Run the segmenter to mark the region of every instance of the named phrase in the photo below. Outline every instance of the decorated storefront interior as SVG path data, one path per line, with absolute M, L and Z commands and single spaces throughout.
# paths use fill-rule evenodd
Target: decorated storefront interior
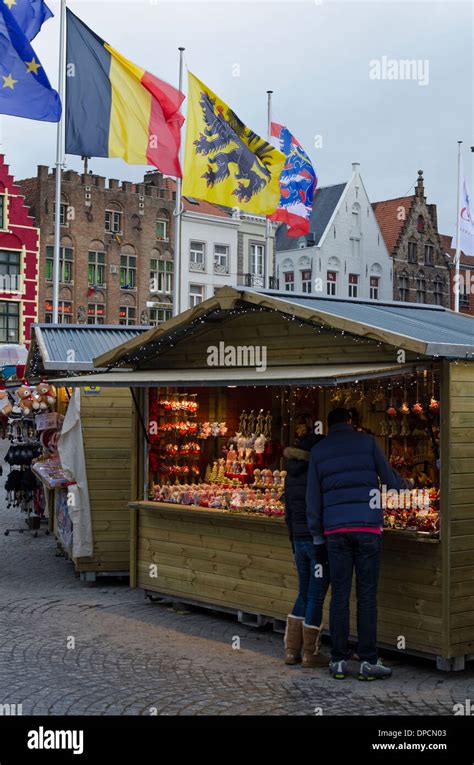
M 324 434 L 327 414 L 335 405 L 353 409 L 355 425 L 374 434 L 394 467 L 409 480 L 410 488 L 402 498 L 386 496 L 383 564 L 379 593 L 379 641 L 395 649 L 402 634 L 406 652 L 436 657 L 440 669 L 460 668 L 473 651 L 474 635 L 474 474 L 472 444 L 474 433 L 474 349 L 472 319 L 438 307 L 338 300 L 224 288 L 214 298 L 96 359 L 95 364 L 110 371 L 89 376 L 88 383 L 111 387 L 129 385 L 135 389 L 139 412 L 135 420 L 134 472 L 137 491 L 131 506 L 131 582 L 148 593 L 236 612 L 242 620 L 258 624 L 283 621 L 295 597 L 296 577 L 283 517 L 284 447 L 296 443 L 301 433 L 320 428 Z

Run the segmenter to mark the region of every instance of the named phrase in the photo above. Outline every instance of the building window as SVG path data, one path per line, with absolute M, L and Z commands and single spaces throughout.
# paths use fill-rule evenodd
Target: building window
M 291 272 L 284 272 L 285 291 L 294 291 L 294 273 L 293 271 Z
M 409 296 L 408 275 L 399 275 L 399 285 L 400 301 L 409 301 Z
M 137 258 L 133 255 L 121 255 L 120 260 L 120 287 L 123 289 L 134 289 L 136 286 L 136 271 L 137 267 L 136 264 Z
M 88 284 L 95 286 L 105 286 L 105 267 L 106 257 L 105 252 L 89 251 L 88 254 Z
M 359 231 L 360 229 L 360 207 L 358 203 L 354 203 L 352 207 L 352 224 L 354 231 Z
M 87 324 L 104 324 L 105 316 L 105 305 L 100 303 L 90 303 L 87 307 Z
M 136 322 L 136 308 L 133 306 L 121 306 L 119 309 L 119 325 L 134 325 Z
M 151 259 L 150 264 L 150 292 L 153 293 L 159 292 L 166 293 L 171 293 L 173 289 L 173 261 L 166 261 L 158 259 Z
M 312 289 L 312 281 L 311 270 L 304 270 L 301 272 L 302 290 L 303 293 L 311 293 Z
M 433 285 L 433 301 L 435 305 L 443 305 L 443 284 L 441 279 L 436 278 Z M 460 292 L 460 305 L 461 303 L 461 298 L 462 292 Z M 464 290 L 466 289 L 466 285 L 464 285 Z
M 349 282 L 348 293 L 350 298 L 358 298 L 358 288 L 359 276 L 355 274 L 349 274 Z
M 69 247 L 60 247 L 59 276 L 59 281 L 62 283 L 71 283 L 73 280 L 73 249 Z M 46 246 L 46 281 L 53 281 L 54 246 Z
M 459 304 L 460 308 L 469 309 L 469 288 L 468 288 L 470 272 L 466 270 L 463 274 L 463 279 L 459 281 Z M 437 282 L 435 282 L 435 298 L 436 296 L 436 288 Z M 435 304 L 442 304 L 441 302 L 439 303 L 438 302 Z
M 61 203 L 60 206 L 60 225 L 63 226 L 67 225 L 68 221 L 67 220 L 67 207 L 68 207 L 66 203 Z M 56 202 L 54 202 L 53 207 L 53 217 L 55 221 L 56 215 Z
M 156 237 L 161 241 L 168 241 L 168 233 L 167 229 L 168 221 L 163 219 L 157 219 L 156 224 Z
M 60 300 L 58 304 L 58 322 L 61 324 L 70 324 L 72 316 L 72 302 Z M 52 301 L 47 300 L 45 303 L 45 321 L 48 323 L 52 323 L 53 317 L 53 305 Z
M 5 343 L 19 343 L 19 303 L 8 301 L 0 301 L 0 342 Z
M 214 246 L 214 273 L 229 274 L 229 246 L 216 244 Z
M 109 210 L 111 209 L 105 211 L 105 230 L 107 233 L 118 234 L 122 234 L 122 212 L 117 210 Z
M 419 215 L 417 219 L 417 231 L 422 234 L 425 230 L 425 224 L 424 219 L 422 215 Z
M 335 296 L 336 294 L 337 276 L 337 272 L 331 271 L 327 271 L 327 296 Z
M 7 292 L 16 292 L 20 290 L 20 270 L 21 256 L 19 252 L 0 250 L 0 289 Z
M 168 304 L 162 304 L 149 309 L 150 317 L 150 322 L 149 322 L 151 326 L 157 326 L 162 323 L 172 318 L 172 307 Z
M 426 303 L 426 281 L 424 275 L 421 274 L 416 277 L 416 299 L 417 303 Z
M 190 269 L 196 271 L 205 271 L 205 243 L 196 241 L 191 241 L 190 244 L 190 256 L 189 254 Z
M 370 276 L 370 299 L 374 300 L 378 300 L 379 298 L 379 285 L 380 281 L 379 277 Z
M 408 262 L 413 263 L 417 263 L 417 243 L 415 242 L 410 241 L 409 243 L 408 241 Z
M 424 248 L 425 264 L 425 265 L 432 266 L 434 261 L 433 259 L 434 251 L 434 246 L 431 244 L 426 244 Z
M 190 308 L 192 308 L 203 302 L 204 298 L 204 287 L 201 285 L 190 285 L 189 298 L 189 302 Z
M 0 194 L 0 229 L 4 230 L 6 227 L 6 201 L 5 194 Z
M 250 244 L 250 274 L 258 276 L 263 276 L 264 272 L 264 262 L 265 246 L 260 244 Z

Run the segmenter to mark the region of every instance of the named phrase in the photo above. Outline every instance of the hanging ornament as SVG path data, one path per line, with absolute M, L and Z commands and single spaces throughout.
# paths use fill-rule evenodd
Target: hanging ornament
M 429 407 L 430 412 L 434 413 L 439 411 L 439 401 L 432 397 L 430 400 Z
M 386 410 L 386 414 L 391 418 L 393 418 L 397 416 L 397 412 L 396 408 L 392 405 Z

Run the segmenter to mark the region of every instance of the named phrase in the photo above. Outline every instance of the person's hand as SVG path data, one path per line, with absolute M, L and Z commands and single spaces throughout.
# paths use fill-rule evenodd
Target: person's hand
M 324 565 L 328 563 L 328 556 L 327 547 L 325 543 L 314 545 L 316 563 Z

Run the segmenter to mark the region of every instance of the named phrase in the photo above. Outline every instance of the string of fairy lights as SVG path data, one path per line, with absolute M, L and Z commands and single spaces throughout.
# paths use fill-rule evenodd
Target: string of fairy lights
M 246 305 L 222 311 L 221 307 L 199 316 L 156 339 L 148 343 L 138 345 L 131 353 L 124 353 L 118 361 L 110 365 L 107 370 L 132 365 L 136 368 L 149 359 L 159 355 L 163 350 L 173 348 L 183 338 L 193 334 L 196 329 L 200 329 L 214 322 L 218 319 L 227 321 L 242 316 L 275 313 L 282 319 L 290 324 L 300 327 L 309 327 L 317 334 L 332 335 L 333 339 L 348 338 L 357 345 L 381 348 L 385 347 L 390 348 L 389 344 L 373 338 L 361 336 L 343 329 L 339 330 L 321 322 L 319 318 L 305 318 L 283 312 L 280 310 L 262 306 L 250 306 Z M 416 354 L 414 360 L 423 360 L 424 356 Z

